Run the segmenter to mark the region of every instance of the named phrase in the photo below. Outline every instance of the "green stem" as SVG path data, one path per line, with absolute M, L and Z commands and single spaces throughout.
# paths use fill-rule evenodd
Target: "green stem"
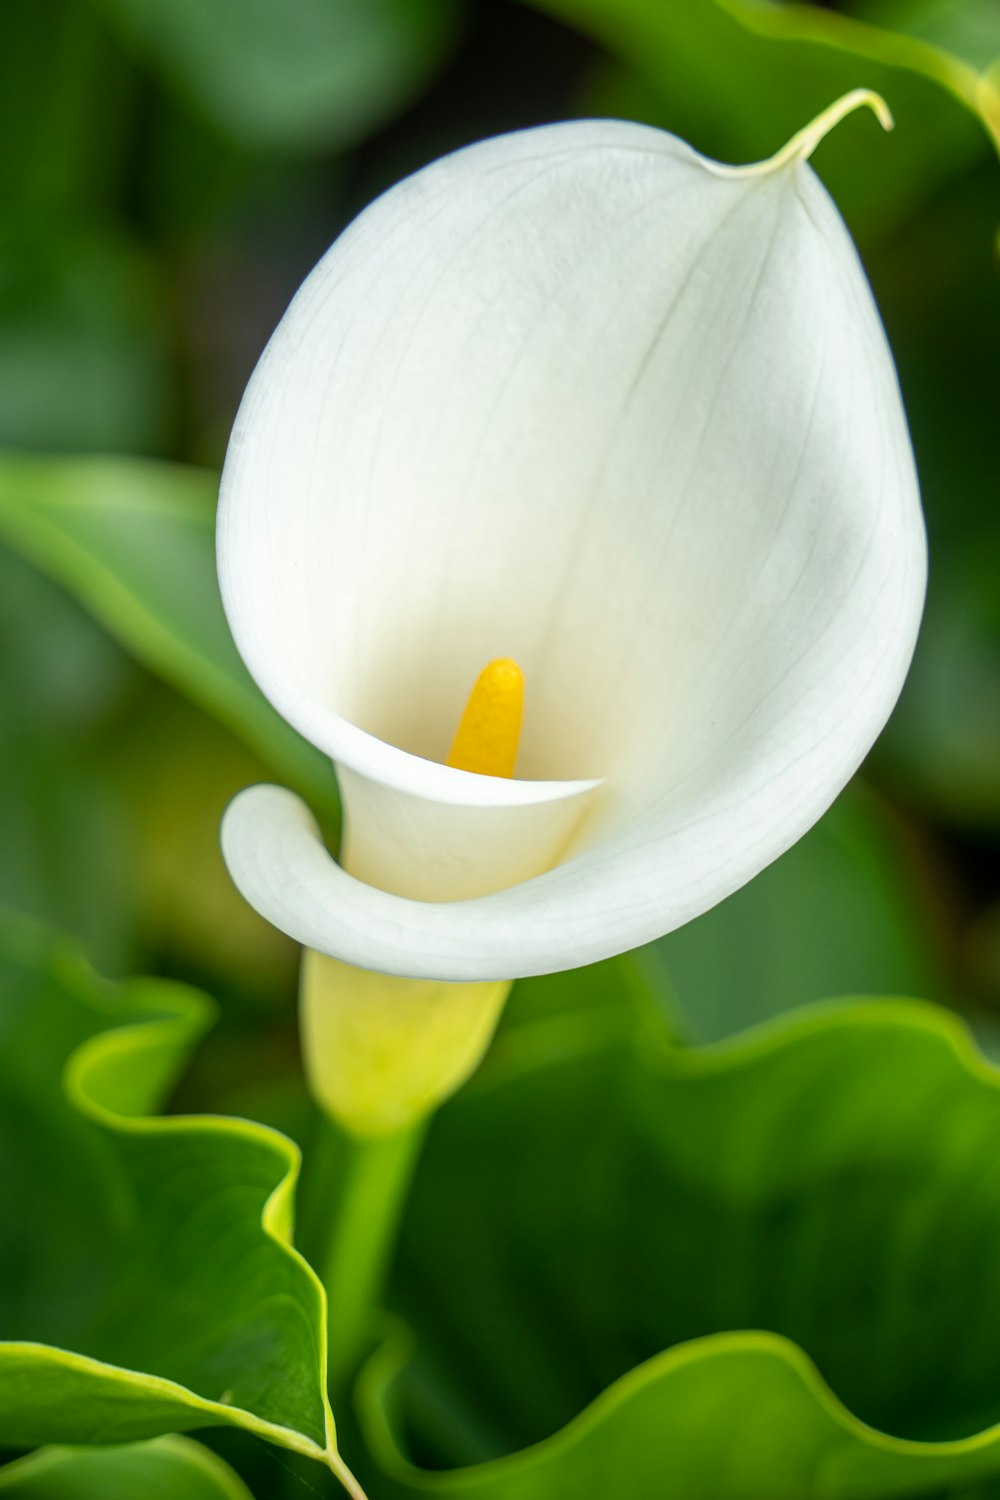
M 329 1379 L 332 1392 L 341 1393 L 365 1352 L 395 1246 L 399 1226 L 426 1126 L 424 1121 L 387 1137 L 365 1138 L 352 1135 L 324 1118 L 310 1173 L 313 1263 L 326 1289 L 328 1303 Z

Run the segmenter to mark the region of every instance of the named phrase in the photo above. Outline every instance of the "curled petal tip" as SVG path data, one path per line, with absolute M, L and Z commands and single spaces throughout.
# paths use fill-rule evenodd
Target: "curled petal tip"
M 873 90 L 858 88 L 844 95 L 830 105 L 813 120 L 799 131 L 772 157 L 762 163 L 756 170 L 770 171 L 796 161 L 806 161 L 825 137 L 848 115 L 863 107 L 870 108 L 885 131 L 891 131 L 894 127 L 894 120 L 888 105 L 883 97 Z

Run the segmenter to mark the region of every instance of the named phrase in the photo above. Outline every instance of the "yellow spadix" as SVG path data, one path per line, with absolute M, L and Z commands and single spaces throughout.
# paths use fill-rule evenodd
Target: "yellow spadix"
M 484 667 L 473 686 L 449 752 L 447 763 L 451 768 L 498 777 L 512 777 L 515 769 L 523 714 L 524 680 L 520 666 L 510 658 L 496 658 Z

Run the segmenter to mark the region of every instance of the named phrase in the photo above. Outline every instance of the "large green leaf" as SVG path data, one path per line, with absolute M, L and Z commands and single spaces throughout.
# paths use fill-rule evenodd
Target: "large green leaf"
M 182 1436 L 166 1436 L 143 1443 L 104 1448 L 45 1448 L 0 1468 L 0 1493 L 13 1500 L 227 1500 L 253 1500 L 249 1491 L 229 1466 L 202 1445 Z
M 428 1492 L 495 1500 L 625 1495 L 637 1500 L 796 1500 L 920 1495 L 1000 1471 L 1000 1349 L 994 1333 L 1000 1312 L 1000 1079 L 949 1014 L 913 1001 L 823 1006 L 720 1047 L 686 1053 L 647 1039 L 639 1051 L 612 1016 L 550 1020 L 512 1034 L 480 1081 L 446 1106 L 432 1130 L 408 1215 L 394 1282 L 394 1304 L 415 1326 L 416 1355 L 405 1365 L 397 1342 L 374 1359 L 361 1384 L 361 1407 L 370 1441 L 397 1494 Z
M 524 1024 L 531 1025 L 541 1019 L 571 1013 L 618 1015 L 626 1017 L 652 1012 L 662 1024 L 666 1020 L 673 1030 L 687 1035 L 691 1030 L 687 1016 L 681 1014 L 657 943 L 601 962 L 576 969 L 519 980 L 514 985 L 501 1019 L 501 1031 Z
M 647 88 L 638 108 L 644 115 L 689 139 L 698 148 L 727 162 L 766 158 L 836 97 L 859 85 L 880 91 L 888 100 L 899 127 L 892 141 L 875 140 L 872 122 L 859 117 L 842 124 L 817 152 L 817 165 L 855 233 L 867 237 L 903 221 L 917 205 L 992 145 L 1000 148 L 1000 98 L 995 79 L 928 41 L 879 27 L 809 4 L 775 4 L 765 0 L 687 0 L 683 5 L 654 0 L 532 0 L 537 6 L 584 30 L 608 47 Z
M 351 145 L 404 106 L 439 61 L 452 32 L 454 8 L 449 0 L 283 0 L 278 8 L 269 0 L 98 0 L 102 8 L 139 52 L 147 56 L 176 89 L 220 128 L 237 139 L 259 147 L 312 148 Z
M 946 999 L 935 942 L 934 917 L 913 848 L 871 794 L 856 786 L 794 847 L 724 903 L 661 940 L 654 948 L 674 991 L 689 1039 L 715 1041 L 800 1005 L 849 993 L 919 994 Z
M 344 1477 L 326 1397 L 325 1299 L 319 1282 L 291 1245 L 291 1214 L 299 1151 L 289 1140 L 259 1125 L 227 1118 L 150 1117 L 208 1019 L 206 1001 L 194 992 L 164 981 L 137 980 L 116 989 L 101 983 L 72 953 L 34 927 L 7 918 L 0 926 L 0 1182 L 4 1230 L 0 1250 L 0 1446 L 24 1447 L 48 1443 L 118 1443 L 212 1425 L 233 1425 L 315 1458 Z
M 717 1041 L 794 1008 L 839 995 L 871 991 L 885 994 L 917 993 L 947 998 L 935 922 L 913 841 L 866 788 L 854 786 L 802 840 L 733 896 L 692 922 L 647 947 L 586 968 L 519 981 L 513 989 L 501 1026 L 507 1028 L 565 1012 L 657 1013 L 671 1032 L 689 1042 Z
M 317 811 L 336 816 L 336 787 L 330 763 L 296 734 L 265 701 L 242 664 L 225 621 L 215 572 L 213 508 L 218 480 L 204 470 L 119 458 L 57 459 L 11 454 L 0 459 L 0 535 L 80 598 L 94 614 L 135 656 L 241 735 L 282 780 L 300 789 Z

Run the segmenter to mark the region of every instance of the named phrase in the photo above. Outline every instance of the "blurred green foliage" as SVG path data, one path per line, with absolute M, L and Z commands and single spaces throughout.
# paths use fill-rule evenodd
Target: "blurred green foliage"
M 236 731 L 271 765 L 279 778 L 300 789 L 321 812 L 335 812 L 338 806 L 332 768 L 323 755 L 304 742 L 265 700 L 242 663 L 225 621 L 215 567 L 213 511 L 218 486 L 213 476 L 194 470 L 132 461 L 84 459 L 72 462 L 25 457 L 0 459 L 0 533 L 8 534 L 19 548 L 86 603 L 93 613 L 134 655 Z
M 716 1041 L 800 1005 L 840 995 L 872 993 L 947 998 L 949 987 L 942 969 L 940 919 L 920 881 L 900 876 L 918 856 L 910 836 L 887 816 L 874 798 L 854 789 L 795 847 L 728 900 L 656 945 L 686 1022 L 682 1034 L 699 1041 Z
M 440 61 L 453 31 L 453 5 L 447 0 L 286 0 L 279 10 L 265 0 L 177 0 L 168 6 L 157 0 L 96 0 L 136 55 L 148 61 L 189 104 L 236 141 L 267 150 L 340 149 L 356 144 L 412 97 Z
M 1000 1034 L 1000 527 L 997 468 L 1000 7 L 992 0 L 310 0 L 15 0 L 0 13 L 0 484 L 0 900 L 71 935 L 112 974 L 140 968 L 199 981 L 222 999 L 222 1019 L 180 1090 L 185 1108 L 243 1111 L 313 1140 L 295 1049 L 293 947 L 246 908 L 230 887 L 216 845 L 221 810 L 241 785 L 269 777 L 297 786 L 337 834 L 333 773 L 263 704 L 226 635 L 211 564 L 216 476 L 240 393 L 268 334 L 305 273 L 353 214 L 388 183 L 444 151 L 497 131 L 595 111 L 629 115 L 677 131 L 706 153 L 739 162 L 766 155 L 836 95 L 858 85 L 882 90 L 898 121 L 889 139 L 859 115 L 824 142 L 815 159 L 858 241 L 897 359 L 923 486 L 932 552 L 927 622 L 902 702 L 857 786 L 800 845 L 720 908 L 636 956 L 515 987 L 488 1080 L 443 1116 L 422 1166 L 391 1298 L 418 1332 L 417 1360 L 390 1380 L 391 1348 L 366 1379 L 367 1424 L 391 1467 L 395 1440 L 425 1463 L 477 1461 L 545 1435 L 639 1359 L 631 1421 L 644 1401 L 675 1464 L 707 1411 L 691 1364 L 656 1354 L 677 1339 L 752 1325 L 794 1336 L 857 1415 L 916 1438 L 964 1435 L 1000 1416 L 989 1326 L 993 1218 L 989 1092 L 943 1022 L 811 1022 L 765 1060 L 749 1041 L 738 1062 L 637 1062 L 630 1043 L 637 1017 L 686 1041 L 716 1041 L 807 1002 L 845 993 L 920 993 L 965 1011 L 990 1049 Z M 770 1419 L 815 1458 L 841 1419 L 807 1367 L 774 1341 L 732 1353 L 731 1384 L 713 1367 L 712 1400 L 771 1400 Z M 32 1495 L 159 1494 L 144 1448 L 103 1463 L 66 1457 L 0 1472 L 0 1485 Z M 833 1494 L 997 1496 L 954 1470 L 873 1468 L 873 1440 L 852 1425 Z M 232 1437 L 229 1455 L 262 1496 L 301 1495 L 301 1482 Z M 611 1450 L 592 1416 L 579 1470 L 558 1468 L 544 1493 L 582 1493 Z M 61 1133 L 38 1135 L 54 1182 L 90 1147 Z M 783 1494 L 773 1471 L 762 1492 L 696 1476 L 682 1495 Z M 830 1153 L 809 1192 L 779 1175 L 825 1145 Z M 526 1469 L 480 1476 L 487 1494 L 528 1496 Z M 213 1480 L 164 1476 L 164 1500 Z M 15 1217 L 45 1228 L 44 1193 Z M 648 1428 L 619 1427 L 626 1457 Z M 474 1171 L 489 1149 L 503 1180 Z M 53 1339 L 65 1302 L 42 1309 Z M 23 1144 L 7 1176 L 23 1190 Z M 836 1033 L 821 1067 L 814 1036 Z

